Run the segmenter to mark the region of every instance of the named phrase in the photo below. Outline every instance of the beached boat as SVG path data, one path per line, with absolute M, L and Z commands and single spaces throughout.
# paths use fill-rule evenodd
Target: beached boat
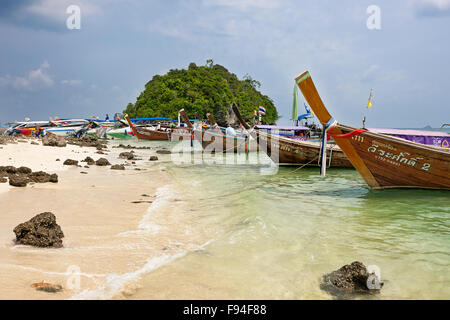
M 89 121 L 82 119 L 66 119 L 62 120 L 35 121 L 16 122 L 9 128 L 3 132 L 4 135 L 19 134 L 26 136 L 31 136 L 37 134 L 40 129 L 42 129 L 44 135 L 48 133 L 52 133 L 58 135 L 62 135 L 73 134 L 83 126 L 89 123 Z
M 130 117 L 126 116 L 125 117 L 133 131 L 134 135 L 140 140 L 166 141 L 170 141 L 172 140 L 177 141 L 185 137 L 190 137 L 190 131 L 183 127 L 179 127 L 162 126 L 154 127 L 150 128 L 137 126 L 131 122 Z
M 337 123 L 332 117 L 324 105 L 308 71 L 296 78 L 297 84 L 309 104 L 324 127 L 324 131 L 334 139 L 369 186 L 374 189 L 391 188 L 417 188 L 450 189 L 450 149 L 417 143 L 401 138 L 375 132 L 364 129 L 358 129 Z
M 319 157 L 321 150 L 321 145 L 319 142 L 303 140 L 304 139 L 293 139 L 275 134 L 268 133 L 261 130 L 257 130 L 257 127 L 252 128 L 246 123 L 241 115 L 239 110 L 235 104 L 233 104 L 233 110 L 240 122 L 250 133 L 256 139 L 260 149 L 266 152 L 269 157 L 276 163 L 283 165 L 297 165 L 318 166 Z M 352 165 L 340 148 L 336 145 L 330 145 L 332 144 L 326 146 L 327 153 L 329 157 L 328 166 L 335 167 L 347 167 L 351 169 Z
M 206 153 L 218 153 L 220 152 L 225 153 L 232 152 L 236 153 L 258 151 L 258 146 L 255 140 L 250 136 L 244 132 L 240 132 L 230 128 L 220 128 L 215 122 L 209 114 L 207 115 L 209 122 L 214 123 L 207 128 L 200 126 L 194 127 L 185 113 L 184 109 L 180 110 L 180 114 L 185 122 L 193 133 L 193 139 L 199 142 Z

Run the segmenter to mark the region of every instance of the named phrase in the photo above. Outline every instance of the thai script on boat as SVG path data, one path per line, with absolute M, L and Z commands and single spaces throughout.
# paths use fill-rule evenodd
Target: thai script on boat
M 416 164 L 425 159 L 418 157 L 411 157 L 410 158 L 411 154 L 407 152 L 401 152 L 397 154 L 391 153 L 393 152 L 388 152 L 380 148 L 377 141 L 372 141 L 372 146 L 368 147 L 368 152 L 375 153 L 375 158 L 382 161 L 387 162 L 394 165 L 399 166 L 403 164 L 407 166 L 416 167 Z M 423 163 L 421 169 L 428 172 L 432 165 L 428 163 Z
M 393 146 L 392 145 L 383 143 L 376 140 L 373 140 L 372 143 L 373 144 L 377 146 L 379 146 L 389 149 L 393 151 L 394 151 L 398 150 Z

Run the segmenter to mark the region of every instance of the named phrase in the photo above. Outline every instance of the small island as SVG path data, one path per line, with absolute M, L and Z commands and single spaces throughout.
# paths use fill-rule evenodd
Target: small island
M 259 90 L 261 83 L 247 75 L 240 81 L 235 74 L 231 73 L 224 67 L 218 64 L 214 64 L 212 60 L 208 60 L 205 66 L 197 66 L 194 62 L 190 63 L 188 69 L 173 69 L 164 75 L 156 75 L 145 85 L 145 89 L 139 96 L 134 104 L 128 103 L 125 112 L 132 118 L 160 117 L 177 118 L 179 110 L 184 108 L 189 117 L 195 118 L 196 111 L 204 117 L 208 113 L 213 114 L 218 124 L 223 125 L 227 123 L 229 112 L 228 108 L 232 102 L 237 103 L 245 120 L 250 121 L 254 116 L 254 111 L 263 106 L 266 110 L 266 114 L 262 117 L 262 122 L 268 124 L 274 124 L 279 117 L 277 110 L 271 98 L 262 94 Z

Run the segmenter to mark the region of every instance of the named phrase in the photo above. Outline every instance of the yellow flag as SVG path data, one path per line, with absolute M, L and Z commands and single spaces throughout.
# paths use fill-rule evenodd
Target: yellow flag
M 368 102 L 367 107 L 368 108 L 372 107 L 372 103 L 371 101 L 373 97 L 373 91 L 371 88 Z

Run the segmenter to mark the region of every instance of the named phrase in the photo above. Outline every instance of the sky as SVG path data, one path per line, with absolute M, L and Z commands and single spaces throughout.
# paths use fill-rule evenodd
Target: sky
M 242 78 L 247 74 L 261 82 L 261 91 L 273 99 L 281 117 L 277 124 L 290 124 L 294 78 L 308 69 L 323 100 L 333 117 L 341 123 L 360 127 L 365 115 L 367 127 L 421 128 L 427 125 L 438 127 L 450 121 L 449 103 L 450 79 L 450 0 L 407 0 L 399 1 L 377 0 L 306 1 L 294 0 L 173 0 L 169 1 L 105 0 L 1 0 L 0 8 L 0 123 L 28 118 L 41 121 L 53 117 L 83 117 L 112 115 L 123 111 L 129 102 L 134 103 L 148 81 L 156 74 L 164 74 L 171 69 L 187 68 L 191 61 L 203 66 L 209 58 Z M 80 7 L 80 29 L 68 29 L 67 20 L 73 21 L 67 9 L 71 4 Z M 379 8 L 379 20 L 373 20 L 373 11 L 367 11 L 372 4 Z M 371 87 L 374 95 L 371 109 L 366 108 Z M 378 23 L 379 29 L 368 28 L 368 21 Z M 301 105 L 305 99 L 299 94 Z

